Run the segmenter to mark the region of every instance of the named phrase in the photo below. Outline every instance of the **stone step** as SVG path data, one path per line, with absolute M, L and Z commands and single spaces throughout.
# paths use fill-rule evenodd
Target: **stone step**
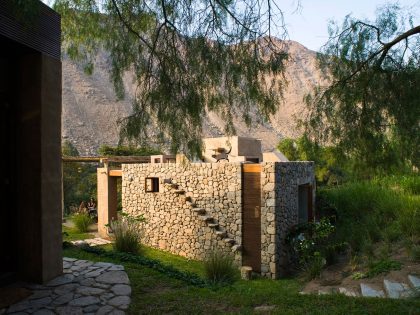
M 414 289 L 420 290 L 420 278 L 416 276 L 412 275 L 408 275 L 408 278 L 411 285 Z
M 212 228 L 216 228 L 220 225 L 217 223 L 210 223 L 209 222 L 208 227 Z
M 386 279 L 384 279 L 383 284 L 384 282 L 384 287 L 387 294 L 389 298 L 397 299 L 407 297 L 409 297 L 411 292 L 410 287 L 406 284 L 405 283 L 393 282 Z
M 223 239 L 225 243 L 232 245 L 235 243 L 235 240 L 230 238 L 225 238 Z
M 346 296 L 353 297 L 357 297 L 358 295 L 357 293 L 349 289 L 343 287 L 339 287 L 338 290 L 338 292 Z
M 361 282 L 360 287 L 362 296 L 367 297 L 385 297 L 385 294 L 383 290 L 377 290 L 366 284 L 362 283 Z
M 201 208 L 194 208 L 192 209 L 195 213 L 200 214 L 204 214 L 206 212 L 205 209 Z
M 232 246 L 232 252 L 241 252 L 242 250 L 242 245 L 237 244 L 237 245 Z
M 199 216 L 199 219 L 205 222 L 209 222 L 213 220 L 214 219 L 210 216 L 205 216 L 205 215 L 203 216 Z
M 218 230 L 214 232 L 217 234 L 215 235 L 222 237 L 223 239 L 226 235 L 227 234 L 226 231 L 222 231 Z
M 186 203 L 188 206 L 195 207 L 195 205 L 192 201 L 186 200 Z
M 185 194 L 185 190 L 178 189 L 174 191 L 174 193 L 179 194 Z

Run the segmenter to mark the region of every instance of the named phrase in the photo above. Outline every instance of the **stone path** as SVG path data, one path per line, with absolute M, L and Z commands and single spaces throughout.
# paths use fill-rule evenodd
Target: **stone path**
M 407 283 L 394 281 L 388 279 L 384 279 L 383 283 L 383 287 L 373 287 L 372 285 L 363 283 L 360 284 L 360 291 L 361 292 L 342 287 L 325 289 L 323 290 L 318 290 L 317 294 L 319 295 L 335 293 L 340 293 L 352 297 L 362 296 L 366 297 L 394 298 L 393 299 L 405 298 L 419 295 L 420 289 L 420 277 L 413 275 L 408 275 Z M 306 293 L 301 291 L 301 294 L 308 294 Z
M 83 246 L 87 245 L 92 246 L 96 246 L 110 244 L 111 242 L 111 241 L 101 238 L 97 237 L 97 238 L 81 240 L 71 241 L 72 244 L 76 246 Z
M 85 260 L 79 260 L 72 258 L 63 258 L 63 265 L 64 274 L 54 279 L 45 285 L 38 285 L 22 283 L 16 284 L 14 286 L 25 287 L 34 293 L 27 298 L 5 309 L 0 310 L 0 315 L 7 314 L 26 315 L 24 314 L 51 315 L 55 314 L 62 315 L 71 315 L 94 314 L 101 315 L 110 314 L 117 315 L 124 314 L 130 303 L 131 288 L 129 284 L 129 280 L 123 266 L 109 263 L 98 262 L 96 263 Z

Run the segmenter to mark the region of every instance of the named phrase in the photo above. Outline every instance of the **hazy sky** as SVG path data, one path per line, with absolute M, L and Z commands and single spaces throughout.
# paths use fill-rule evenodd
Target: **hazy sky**
M 374 19 L 377 7 L 393 1 L 381 0 L 300 0 L 300 8 L 296 11 L 298 0 L 274 0 L 283 11 L 287 28 L 289 39 L 297 41 L 312 50 L 318 50 L 328 40 L 328 33 L 327 29 L 328 21 L 332 19 L 341 22 L 347 14 L 351 13 L 354 17 Z M 402 6 L 411 8 L 411 12 L 416 12 L 417 19 L 416 24 L 420 24 L 420 0 L 401 0 L 397 2 Z M 50 4 L 54 0 L 43 0 L 44 3 Z
M 376 8 L 391 1 L 382 0 L 300 0 L 301 8 L 296 13 L 296 1 L 290 1 L 288 5 L 283 5 L 280 7 L 284 10 L 285 16 L 285 21 L 290 40 L 294 40 L 299 42 L 308 48 L 313 50 L 317 50 L 328 40 L 328 33 L 327 29 L 328 21 L 332 19 L 341 22 L 347 14 L 351 13 L 354 17 L 361 18 L 374 19 Z M 420 0 L 402 0 L 398 3 L 404 7 L 409 7 L 417 12 L 418 17 L 417 22 L 420 22 Z M 279 3 L 280 0 L 275 0 Z

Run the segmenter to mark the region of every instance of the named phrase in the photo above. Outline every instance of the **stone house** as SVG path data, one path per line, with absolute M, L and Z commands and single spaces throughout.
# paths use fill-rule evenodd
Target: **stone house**
M 315 183 L 313 162 L 264 162 L 256 163 L 246 162 L 247 157 L 239 157 L 243 162 L 180 163 L 123 164 L 121 172 L 122 180 L 122 204 L 124 211 L 134 215 L 143 214 L 146 219 L 143 242 L 148 245 L 193 259 L 203 259 L 210 250 L 232 252 L 238 265 L 251 267 L 263 276 L 277 279 L 287 271 L 288 260 L 285 244 L 285 237 L 292 226 L 310 220 L 313 216 Z M 98 169 L 98 176 L 105 178 L 112 170 Z M 109 214 L 99 222 L 99 227 L 111 218 Z M 262 157 L 261 151 L 257 154 L 252 153 L 251 158 Z M 101 213 L 101 199 L 98 195 L 98 206 Z M 232 152 L 239 148 L 232 148 Z M 102 190 L 98 185 L 98 192 Z

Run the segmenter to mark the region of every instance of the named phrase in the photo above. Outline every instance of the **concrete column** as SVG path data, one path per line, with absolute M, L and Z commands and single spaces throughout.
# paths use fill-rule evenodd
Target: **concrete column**
M 61 62 L 45 55 L 36 52 L 20 57 L 17 82 L 18 100 L 17 143 L 17 191 L 18 195 L 17 210 L 18 226 L 17 230 L 18 258 L 18 269 L 19 277 L 28 280 L 38 282 L 46 282 L 62 273 L 62 240 L 61 227 L 62 201 L 61 180 L 62 176 L 61 157 Z
M 109 168 L 97 168 L 97 190 L 98 194 L 97 199 L 98 223 L 98 232 L 100 237 L 107 238 L 109 237 L 108 232 L 108 228 L 105 226 L 110 223 L 112 219 L 117 219 L 117 177 L 113 177 L 109 176 Z

